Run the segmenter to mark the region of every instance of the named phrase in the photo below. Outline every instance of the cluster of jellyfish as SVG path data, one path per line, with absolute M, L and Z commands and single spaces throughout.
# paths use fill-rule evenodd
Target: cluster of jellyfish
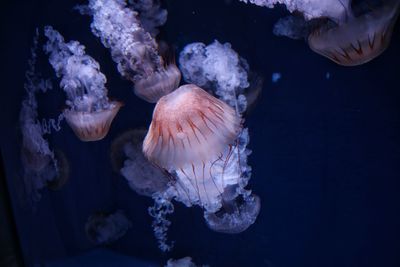
M 248 129 L 244 125 L 244 116 L 255 101 L 262 87 L 262 79 L 252 73 L 246 60 L 238 55 L 228 43 L 222 44 L 216 41 L 208 45 L 201 43 L 187 44 L 179 54 L 179 69 L 170 55 L 168 45 L 157 40 L 158 28 L 166 22 L 167 12 L 156 0 L 139 0 L 126 2 L 122 0 L 89 0 L 89 4 L 76 7 L 80 14 L 92 16 L 91 31 L 109 51 L 123 79 L 131 80 L 134 93 L 143 100 L 155 104 L 150 127 L 124 132 L 112 144 L 112 163 L 115 170 L 125 177 L 130 187 L 137 193 L 154 199 L 154 206 L 149 208 L 149 214 L 154 218 L 153 226 L 160 250 L 169 251 L 173 245 L 167 238 L 167 231 L 170 224 L 168 217 L 174 210 L 174 200 L 188 207 L 197 206 L 203 209 L 206 225 L 214 231 L 233 234 L 243 232 L 255 222 L 260 210 L 260 198 L 247 188 L 251 175 L 251 167 L 247 164 L 249 137 Z M 38 119 L 35 95 L 38 91 L 46 92 L 51 86 L 44 80 L 38 79 L 34 69 L 35 49 L 27 75 L 26 89 L 28 97 L 23 101 L 20 116 L 23 142 L 21 155 L 27 179 L 36 180 L 38 190 L 46 184 L 62 185 L 65 181 L 66 159 L 51 150 L 44 136 L 60 129 L 60 122 L 64 119 L 81 141 L 98 141 L 106 136 L 117 113 L 123 105 L 121 101 L 112 101 L 107 97 L 106 77 L 100 70 L 98 62 L 86 53 L 85 47 L 77 41 L 65 41 L 61 34 L 50 26 L 45 26 L 44 31 L 47 41 L 43 48 L 66 96 L 66 107 L 57 119 L 41 124 Z M 349 66 L 362 64 L 371 60 L 383 52 L 389 43 L 393 26 L 399 11 L 399 0 L 373 1 L 373 5 L 353 4 L 348 0 L 240 0 L 271 8 L 278 3 L 285 4 L 288 10 L 298 14 L 279 20 L 274 29 L 274 33 L 297 39 L 306 38 L 311 49 L 339 64 Z M 123 235 L 132 224 L 120 211 L 113 214 L 95 214 L 87 220 L 86 231 L 91 240 L 96 243 L 107 243 Z M 36 39 L 34 49 L 39 46 Z

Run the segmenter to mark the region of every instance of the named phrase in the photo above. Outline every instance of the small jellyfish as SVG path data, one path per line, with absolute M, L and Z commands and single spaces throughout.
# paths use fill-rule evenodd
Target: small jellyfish
M 366 63 L 379 56 L 388 46 L 390 42 L 393 29 L 399 13 L 400 0 L 394 0 L 381 1 L 380 5 L 375 5 L 374 0 L 359 1 L 362 3 L 353 3 L 349 0 L 240 0 L 247 3 L 249 2 L 262 6 L 266 6 L 272 8 L 275 4 L 280 3 L 284 4 L 290 12 L 299 11 L 304 17 L 304 19 L 294 16 L 290 16 L 280 20 L 274 27 L 274 33 L 277 35 L 283 35 L 296 40 L 306 36 L 310 48 L 315 52 L 330 59 L 339 65 L 348 66 L 354 66 Z
M 178 68 L 172 63 L 166 65 L 164 59 L 160 56 L 158 45 L 154 38 L 157 32 L 156 25 L 160 25 L 164 23 L 166 19 L 166 11 L 160 8 L 158 1 L 151 1 L 144 3 L 140 1 L 132 1 L 129 7 L 124 1 L 110 0 L 90 0 L 88 7 L 89 13 L 93 16 L 93 21 L 91 25 L 92 31 L 96 36 L 100 38 L 104 46 L 110 49 L 112 58 L 117 64 L 118 70 L 123 77 L 133 82 L 134 86 L 134 91 L 137 96 L 151 103 L 155 103 L 161 97 L 169 93 L 177 88 L 179 84 L 181 75 Z M 149 20 L 150 15 L 153 21 Z
M 233 234 L 239 233 L 244 231 L 255 222 L 259 213 L 260 209 L 260 199 L 256 194 L 241 196 L 243 200 L 239 198 L 234 193 L 234 198 L 223 198 L 222 208 L 218 211 L 214 213 L 205 211 L 204 213 L 204 217 L 208 227 L 213 230 L 217 232 Z
M 168 177 L 161 169 L 154 165 L 146 159 L 142 151 L 142 143 L 147 131 L 146 129 L 134 129 L 126 132 L 117 137 L 113 142 L 111 149 L 111 157 L 114 170 L 122 175 L 127 181 L 132 190 L 133 190 L 140 195 L 151 197 L 154 193 L 166 191 L 169 181 Z
M 172 259 L 172 258 L 168 260 L 166 265 L 163 267 L 210 267 L 207 265 L 198 265 L 195 263 L 193 261 L 191 257 L 188 256 L 183 258 L 177 259 Z
M 105 88 L 106 78 L 100 71 L 100 66 L 93 58 L 85 54 L 85 47 L 81 45 L 76 41 L 65 43 L 63 37 L 51 27 L 47 26 L 44 33 L 48 37 L 48 41 L 44 48 L 49 55 L 49 60 L 56 72 L 57 76 L 62 77 L 60 85 L 66 93 L 67 97 L 66 103 L 68 107 L 63 113 L 69 125 L 80 140 L 85 141 L 95 141 L 103 139 L 107 134 L 110 128 L 112 122 L 122 105 L 122 103 L 117 101 L 110 101 L 107 95 L 107 89 Z
M 87 236 L 90 241 L 96 244 L 108 244 L 113 242 L 123 237 L 132 225 L 130 221 L 122 211 L 119 210 L 113 213 L 101 212 L 97 212 L 91 215 L 85 225 L 85 231 Z
M 156 103 L 162 96 L 166 95 L 179 86 L 181 75 L 180 71 L 175 64 L 172 63 L 164 67 L 163 71 L 156 72 L 149 76 L 145 78 L 139 80 L 135 83 L 134 87 L 134 91 L 137 96 L 151 103 Z
M 400 1 L 396 0 L 389 0 L 381 6 L 358 16 L 353 15 L 350 7 L 346 9 L 346 15 L 345 19 L 336 19 L 337 25 L 332 27 L 319 27 L 310 34 L 308 38 L 308 44 L 313 51 L 330 59 L 340 65 L 349 66 L 361 65 L 375 58 L 385 51 L 389 44 L 395 23 L 398 16 Z

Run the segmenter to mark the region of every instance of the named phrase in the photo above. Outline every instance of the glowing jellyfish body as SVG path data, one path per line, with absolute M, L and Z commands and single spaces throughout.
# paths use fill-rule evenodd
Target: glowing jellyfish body
M 372 7 L 361 14 L 353 14 L 353 8 L 350 0 L 269 0 L 240 0 L 244 2 L 250 2 L 262 6 L 272 7 L 277 3 L 281 3 L 285 5 L 290 12 L 297 11 L 303 14 L 304 18 L 308 20 L 319 18 L 329 18 L 329 23 L 324 22 L 310 32 L 307 38 L 309 46 L 314 52 L 326 57 L 340 65 L 347 66 L 353 66 L 366 63 L 379 56 L 389 45 L 394 25 L 398 16 L 400 1 L 394 0 L 382 1 L 380 6 Z M 274 32 L 278 35 L 283 35 L 297 39 L 307 31 L 307 23 L 298 19 L 297 26 L 295 17 L 291 17 L 286 20 L 280 20 L 275 27 Z
M 175 171 L 179 180 L 176 184 L 176 188 L 180 200 L 189 205 L 196 203 L 206 209 L 215 210 L 219 205 L 218 197 L 226 185 L 238 182 L 233 179 L 215 179 L 216 175 L 212 173 L 212 168 L 222 158 L 227 158 L 230 153 L 230 146 L 236 138 L 241 128 L 241 120 L 232 108 L 223 102 L 215 98 L 200 88 L 194 85 L 183 85 L 175 91 L 159 100 L 154 111 L 151 125 L 143 144 L 144 154 L 153 162 L 169 171 Z
M 121 210 L 111 213 L 97 212 L 90 216 L 87 221 L 85 225 L 85 229 L 88 239 L 94 243 L 99 244 L 108 244 L 113 242 L 119 239 L 124 236 L 127 231 L 132 227 L 132 223 L 130 221 Z
M 175 91 L 165 96 L 158 101 L 153 113 L 153 119 L 143 144 L 143 149 L 144 153 L 149 159 L 165 169 L 179 169 L 198 162 L 204 162 L 205 165 L 209 159 L 213 159 L 225 152 L 227 146 L 233 142 L 239 133 L 241 126 L 241 119 L 230 106 L 219 100 L 200 88 L 192 84 L 181 86 Z
M 196 205 L 201 206 L 210 217 L 223 207 L 223 195 L 232 188 L 235 188 L 229 200 L 232 204 L 238 195 L 246 192 L 243 188 L 247 183 L 248 178 L 242 174 L 247 171 L 242 168 L 240 155 L 247 153 L 245 149 L 248 139 L 247 131 L 242 132 L 241 119 L 234 109 L 222 101 L 217 99 L 195 85 L 189 84 L 180 87 L 175 91 L 159 100 L 154 111 L 151 125 L 143 144 L 143 152 L 149 159 L 170 172 L 176 180 L 173 184 L 165 193 L 188 206 Z M 255 221 L 250 221 L 244 222 L 235 214 L 227 212 L 222 209 L 220 213 L 224 213 L 238 224 L 242 223 L 242 230 L 244 230 Z M 240 142 L 241 134 L 246 141 Z
M 105 47 L 110 48 L 112 57 L 117 64 L 118 70 L 123 77 L 134 83 L 134 91 L 137 96 L 149 102 L 154 103 L 161 97 L 169 93 L 178 87 L 180 80 L 180 73 L 174 64 L 166 65 L 158 52 L 158 46 L 152 34 L 156 34 L 156 25 L 160 25 L 166 21 L 166 11 L 160 8 L 157 1 L 141 1 L 133 2 L 131 7 L 138 10 L 140 14 L 128 7 L 124 1 L 110 0 L 90 0 L 88 7 L 93 18 L 91 26 L 93 33 L 100 38 Z M 144 19 L 146 30 L 140 20 Z M 150 20 L 149 16 L 153 17 L 154 20 Z
M 107 89 L 105 88 L 106 78 L 100 71 L 100 66 L 93 58 L 85 54 L 85 48 L 76 41 L 65 43 L 63 37 L 51 27 L 47 26 L 45 29 L 45 35 L 49 38 L 44 50 L 49 54 L 49 60 L 56 72 L 58 76 L 62 78 L 60 85 L 66 93 L 67 97 L 66 103 L 69 108 L 64 111 L 64 115 L 68 123 L 80 140 L 85 141 L 96 141 L 104 138 L 107 134 L 114 118 L 122 105 L 122 103 L 115 101 L 110 101 L 107 96 Z
M 367 62 L 379 56 L 388 46 L 390 42 L 393 29 L 399 10 L 400 1 L 392 1 L 375 10 L 366 13 L 357 17 L 350 17 L 336 26 L 325 30 L 318 29 L 311 33 L 308 38 L 308 43 L 311 49 L 317 53 L 322 55 L 341 65 L 350 66 L 359 65 Z
M 136 130 L 131 130 L 124 133 L 113 141 L 112 150 L 112 159 L 113 165 L 117 172 L 124 176 L 132 190 L 141 195 L 147 196 L 151 197 L 154 193 L 166 191 L 169 180 L 165 173 L 159 168 L 155 166 L 144 157 L 142 150 L 142 143 L 147 131 L 144 129 L 134 129 Z
M 208 227 L 213 230 L 217 232 L 227 233 L 232 234 L 239 233 L 245 231 L 250 225 L 254 223 L 259 213 L 260 209 L 260 198 L 254 194 L 246 198 L 240 206 L 236 200 L 233 200 L 224 202 L 223 207 L 221 211 L 213 213 L 207 212 L 203 213 Z

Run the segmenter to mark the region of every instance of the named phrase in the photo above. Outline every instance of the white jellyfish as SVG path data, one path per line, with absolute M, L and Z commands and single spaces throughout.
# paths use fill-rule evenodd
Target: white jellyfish
M 151 197 L 154 193 L 166 191 L 169 182 L 168 177 L 161 169 L 154 165 L 146 159 L 142 151 L 142 143 L 147 131 L 146 129 L 140 128 L 139 129 L 131 130 L 123 133 L 114 140 L 111 149 L 111 156 L 114 170 L 122 175 L 127 181 L 132 190 L 141 195 L 147 196 Z
M 47 80 L 42 79 L 35 69 L 39 33 L 37 30 L 34 40 L 34 44 L 31 50 L 32 57 L 29 61 L 29 68 L 25 73 L 26 80 L 24 84 L 26 95 L 23 101 L 19 116 L 20 127 L 22 135 L 21 158 L 23 169 L 23 177 L 26 191 L 31 200 L 38 201 L 41 197 L 39 190 L 47 186 L 52 189 L 57 189 L 61 187 L 65 184 L 68 178 L 68 163 L 64 155 L 61 151 L 55 152 L 51 149 L 49 144 L 45 137 L 49 130 L 44 129 L 38 119 L 38 103 L 35 95 L 40 92 L 45 92 L 51 88 L 51 83 Z M 62 120 L 62 116 L 60 116 L 57 123 L 54 123 L 55 129 L 58 130 L 60 121 Z
M 290 12 L 297 11 L 301 12 L 306 20 L 318 18 L 326 18 L 329 20 L 321 20 L 315 24 L 302 21 L 298 17 L 292 16 L 279 21 L 275 26 L 274 32 L 279 35 L 283 35 L 297 39 L 305 34 L 310 48 L 315 52 L 328 58 L 340 65 L 347 66 L 353 66 L 366 63 L 380 55 L 389 46 L 394 25 L 397 19 L 399 12 L 400 0 L 394 0 L 381 1 L 379 5 L 369 5 L 369 8 L 364 8 L 365 2 L 352 4 L 351 0 L 328 0 L 324 1 L 312 0 L 240 0 L 247 3 L 249 2 L 262 6 L 272 7 L 277 3 L 285 4 Z
M 180 67 L 184 78 L 187 82 L 195 84 L 203 88 L 209 89 L 222 100 L 236 109 L 241 114 L 247 107 L 247 103 L 245 95 L 247 89 L 250 85 L 248 79 L 248 66 L 247 61 L 239 56 L 231 47 L 230 43 L 221 44 L 216 39 L 213 43 L 207 46 L 199 42 L 186 45 L 180 54 L 179 61 Z
M 166 15 L 156 1 L 132 1 L 130 7 L 137 8 L 138 12 L 128 7 L 124 1 L 112 0 L 90 0 L 88 7 L 93 18 L 91 26 L 93 33 L 100 38 L 104 46 L 110 49 L 113 60 L 117 63 L 118 70 L 123 77 L 133 82 L 135 94 L 141 98 L 149 102 L 154 103 L 161 97 L 167 94 L 177 88 L 179 84 L 181 75 L 179 70 L 174 63 L 167 62 L 167 65 L 158 53 L 158 46 L 152 35 L 145 30 L 144 26 L 154 34 L 154 23 L 149 25 L 149 21 L 146 14 L 151 14 L 155 12 L 159 12 L 161 18 Z M 143 26 L 140 20 L 141 18 L 145 20 Z M 159 21 L 155 24 L 160 24 L 165 21 Z M 146 6 L 146 4 L 153 4 L 153 6 Z M 139 13 L 143 15 L 142 18 Z
M 62 78 L 60 85 L 66 93 L 67 99 L 66 103 L 68 107 L 63 113 L 68 123 L 80 140 L 85 141 L 95 141 L 103 139 L 107 134 L 110 128 L 112 122 L 122 105 L 122 103 L 117 101 L 110 101 L 107 95 L 107 89 L 105 88 L 106 78 L 100 71 L 100 66 L 93 58 L 85 54 L 85 47 L 76 41 L 71 41 L 66 43 L 61 35 L 51 27 L 47 26 L 44 31 L 48 41 L 44 48 L 49 55 L 49 60 L 51 64 L 56 72 L 57 76 Z
M 209 265 L 198 265 L 195 263 L 193 261 L 191 257 L 188 256 L 183 258 L 177 259 L 169 259 L 164 267 L 209 267 Z
M 167 14 L 168 14 L 167 10 L 162 8 L 159 0 L 128 0 L 128 7 L 130 7 L 139 14 L 139 19 L 145 31 L 150 33 L 154 38 L 159 32 L 158 27 L 164 25 L 167 19 Z
M 97 212 L 91 215 L 85 225 L 85 229 L 88 239 L 92 242 L 96 244 L 108 244 L 113 242 L 119 239 L 126 234 L 127 231 L 132 227 L 132 223 L 130 221 L 126 216 L 123 211 L 119 210 L 113 213 L 101 212 Z

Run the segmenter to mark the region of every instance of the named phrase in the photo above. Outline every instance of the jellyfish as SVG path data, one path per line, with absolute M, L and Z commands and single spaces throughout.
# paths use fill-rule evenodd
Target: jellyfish
M 174 244 L 167 243 L 167 230 L 170 224 L 166 216 L 173 212 L 173 199 L 189 207 L 196 206 L 202 207 L 207 225 L 214 231 L 229 233 L 238 233 L 244 231 L 255 222 L 260 208 L 259 198 L 246 188 L 251 175 L 251 167 L 247 165 L 247 158 L 251 151 L 246 148 L 249 141 L 248 129 L 243 127 L 242 115 L 246 110 L 248 102 L 246 97 L 249 86 L 248 63 L 234 51 L 229 43 L 223 45 L 216 41 L 208 46 L 201 43 L 188 44 L 180 54 L 179 63 L 185 80 L 189 83 L 160 98 L 155 107 L 151 124 L 143 142 L 143 153 L 154 165 L 165 171 L 169 179 L 167 190 L 153 194 L 154 206 L 149 208 L 149 214 L 154 218 L 153 227 L 161 250 L 166 251 L 170 250 Z M 251 93 L 251 101 L 255 100 L 260 88 Z M 257 87 L 261 87 L 259 79 L 255 79 Z M 207 91 L 200 86 L 208 87 Z
M 85 225 L 85 231 L 87 236 L 90 241 L 96 244 L 108 244 L 113 242 L 119 239 L 125 235 L 128 230 L 132 227 L 132 223 L 130 221 L 126 216 L 123 211 L 119 210 L 113 213 L 103 212 L 96 212 L 89 217 Z
M 122 105 L 122 103 L 117 101 L 110 101 L 107 95 L 107 89 L 105 88 L 106 78 L 100 71 L 99 64 L 91 57 L 85 54 L 85 47 L 76 41 L 65 43 L 63 37 L 50 26 L 46 26 L 45 31 L 48 41 L 44 48 L 49 55 L 49 60 L 55 71 L 58 77 L 62 77 L 60 85 L 66 93 L 67 97 L 66 104 L 68 107 L 63 113 L 69 125 L 80 140 L 85 141 L 95 141 L 103 139 L 107 134 L 110 128 L 112 122 Z
M 128 0 L 128 6 L 138 13 L 140 21 L 142 25 L 144 30 L 149 33 L 155 38 L 159 32 L 158 27 L 164 25 L 167 19 L 167 14 L 168 14 L 167 10 L 162 8 L 159 0 Z
M 245 162 L 249 151 L 245 148 L 248 142 L 248 131 L 242 129 L 242 120 L 240 115 L 230 106 L 224 102 L 214 97 L 196 85 L 188 84 L 180 87 L 176 90 L 158 101 L 153 114 L 153 119 L 143 144 L 143 151 L 148 159 L 169 172 L 173 176 L 175 181 L 164 193 L 165 198 L 174 198 L 188 206 L 197 205 L 203 208 L 206 215 L 220 211 L 223 205 L 222 196 L 227 189 L 233 187 L 236 189 L 231 193 L 231 200 L 240 195 L 250 196 L 251 192 L 244 189 L 249 179 L 251 169 Z M 244 230 L 248 228 L 256 219 L 252 220 L 242 221 Z M 235 216 L 241 213 L 231 213 L 228 215 L 240 225 L 240 218 Z M 248 203 L 250 198 L 246 198 L 244 202 Z M 207 220 L 211 216 L 205 216 Z M 221 213 L 226 213 L 223 209 Z
M 222 101 L 212 96 L 202 89 L 191 83 L 180 87 L 171 93 L 163 97 L 158 101 L 153 114 L 153 119 L 148 132 L 143 143 L 143 152 L 150 161 L 167 170 L 175 170 L 178 176 L 183 178 L 180 182 L 183 186 L 180 194 L 187 194 L 187 202 L 192 203 L 197 203 L 207 209 L 216 209 L 218 205 L 216 199 L 225 185 L 235 181 L 217 181 L 213 179 L 210 169 L 220 157 L 228 156 L 230 146 L 236 138 L 241 128 L 241 119 L 232 108 Z
M 222 44 L 216 40 L 207 46 L 203 43 L 197 42 L 186 45 L 179 55 L 179 64 L 184 78 L 186 82 L 195 84 L 211 92 L 236 109 L 239 113 L 243 113 L 249 106 L 253 106 L 260 95 L 263 82 L 261 77 L 254 72 L 250 72 L 248 63 L 245 59 L 239 56 L 237 52 L 233 50 L 230 43 Z
M 132 190 L 134 190 L 137 194 L 150 197 L 155 193 L 165 191 L 167 188 L 169 180 L 165 173 L 161 169 L 154 165 L 146 159 L 142 151 L 142 143 L 147 131 L 147 130 L 143 128 L 132 130 L 130 130 L 117 137 L 113 142 L 111 150 L 112 154 L 111 156 L 114 170 L 121 174 L 127 181 Z
M 166 17 L 166 10 L 160 9 L 157 1 L 132 1 L 129 8 L 124 1 L 112 0 L 90 0 L 88 6 L 89 12 L 93 17 L 93 21 L 91 25 L 92 31 L 96 36 L 100 38 L 104 46 L 110 49 L 112 58 L 117 64 L 118 71 L 124 78 L 133 82 L 134 86 L 134 91 L 137 96 L 151 103 L 156 103 L 158 99 L 176 89 L 180 82 L 181 75 L 179 70 L 173 62 L 167 62 L 159 55 L 158 46 L 154 38 L 151 33 L 155 34 L 154 27 L 162 23 L 164 19 L 155 23 L 149 23 L 149 15 L 154 16 L 156 12 L 159 18 Z M 143 26 L 140 19 L 145 20 Z M 137 9 L 139 13 L 131 9 L 132 8 Z
M 198 265 L 195 263 L 193 261 L 191 257 L 188 256 L 183 258 L 177 259 L 172 259 L 172 258 L 168 260 L 166 265 L 163 267 L 209 267 L 209 265 Z
M 65 184 L 69 176 L 68 162 L 64 154 L 60 151 L 53 152 L 45 136 L 49 129 L 44 129 L 38 118 L 38 103 L 35 95 L 40 92 L 46 92 L 52 88 L 50 81 L 42 79 L 35 68 L 37 56 L 37 50 L 38 44 L 39 32 L 37 29 L 34 39 L 34 44 L 31 50 L 31 58 L 29 61 L 29 67 L 25 74 L 26 80 L 24 84 L 26 95 L 23 100 L 19 116 L 19 123 L 21 132 L 22 142 L 20 153 L 23 170 L 23 178 L 27 195 L 34 201 L 39 201 L 41 197 L 40 190 L 46 186 L 51 189 L 59 189 Z M 58 124 L 62 120 L 62 116 L 58 118 Z
M 208 88 L 210 92 L 217 96 L 235 110 L 237 114 L 248 114 L 249 108 L 253 108 L 262 90 L 262 79 L 251 71 L 247 61 L 234 51 L 229 43 L 221 44 L 216 40 L 208 46 L 202 43 L 187 44 L 180 54 L 179 63 L 185 80 Z M 216 213 L 205 209 L 204 216 L 208 225 L 212 230 L 227 233 L 238 233 L 245 230 L 255 222 L 260 209 L 260 202 L 258 197 L 245 188 L 251 176 L 251 167 L 247 165 L 247 156 L 252 152 L 246 148 L 249 142 L 248 128 L 243 128 L 233 144 L 231 155 L 215 164 L 213 169 L 216 176 L 233 177 L 237 182 L 227 186 L 221 191 L 220 208 Z
M 360 65 L 370 61 L 384 52 L 389 45 L 394 26 L 399 12 L 400 1 L 396 0 L 391 0 L 376 9 L 368 12 L 357 17 L 353 15 L 350 8 L 346 10 L 347 16 L 345 20 L 339 21 L 337 26 L 326 29 L 324 27 L 320 27 L 313 31 L 308 37 L 308 43 L 311 49 L 315 52 L 330 59 L 339 65 L 348 66 Z
M 232 199 L 228 198 L 228 199 L 223 198 L 223 208 L 219 211 L 214 213 L 210 212 L 205 212 L 204 216 L 208 227 L 214 231 L 223 233 L 234 234 L 242 232 L 246 230 L 250 225 L 254 223 L 259 213 L 260 209 L 260 199 L 256 194 L 251 194 L 245 201 L 237 198 Z
M 305 20 L 295 16 L 290 16 L 279 21 L 274 28 L 274 33 L 287 36 L 291 38 L 298 39 L 305 37 L 310 48 L 315 52 L 331 60 L 340 65 L 347 66 L 354 66 L 366 63 L 377 57 L 385 51 L 390 42 L 393 29 L 399 13 L 400 0 L 394 0 L 381 1 L 380 5 L 369 5 L 371 8 L 363 8 L 369 4 L 357 3 L 352 5 L 350 0 L 335 0 L 323 1 L 313 0 L 309 1 L 299 0 L 295 1 L 267 0 L 242 0 L 240 1 L 254 3 L 261 6 L 273 7 L 274 3 L 284 3 L 290 12 L 297 11 L 303 14 Z M 319 19 L 316 23 L 312 21 L 308 21 L 312 19 Z

